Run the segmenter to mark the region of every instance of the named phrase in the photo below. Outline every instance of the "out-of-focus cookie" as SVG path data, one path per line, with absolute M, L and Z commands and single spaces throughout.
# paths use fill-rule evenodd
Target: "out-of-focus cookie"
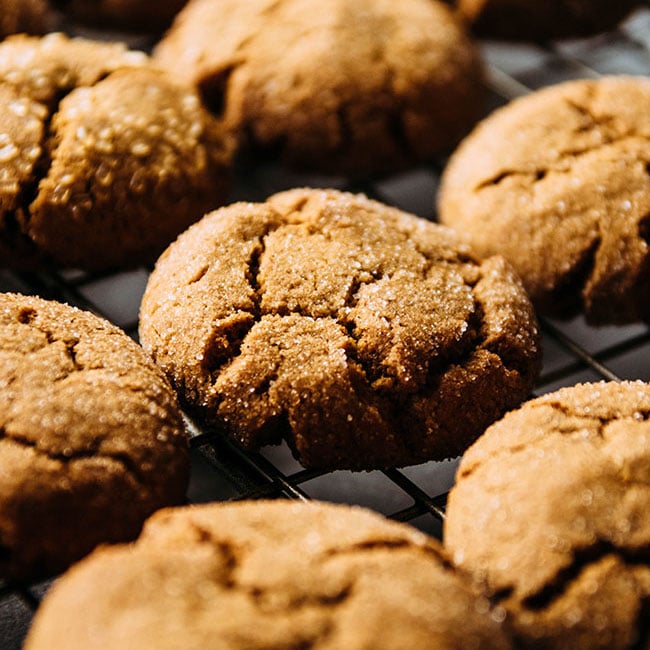
M 211 213 L 178 238 L 161 257 L 148 283 L 141 307 L 140 336 L 144 347 L 164 370 L 189 410 L 251 449 L 286 439 L 301 463 L 310 467 L 366 469 L 392 467 L 459 455 L 496 417 L 526 398 L 538 371 L 540 353 L 536 320 L 520 282 L 500 256 L 479 261 L 451 230 L 357 195 L 328 190 L 299 189 L 275 195 L 265 203 L 239 203 Z
M 512 102 L 483 121 L 455 152 L 444 172 L 439 200 L 439 220 L 465 233 L 480 255 L 503 254 L 520 275 L 534 303 L 543 312 L 566 318 L 582 310 L 592 324 L 650 321 L 650 181 L 650 79 L 630 77 L 607 77 L 596 80 L 572 81 L 547 88 Z
M 55 26 L 55 19 L 47 0 L 0 0 L 0 39 L 8 35 L 23 32 L 35 34 L 43 33 Z
M 137 535 L 144 519 L 161 506 L 182 502 L 188 479 L 187 440 L 176 399 L 168 383 L 135 342 L 117 328 L 91 314 L 54 302 L 13 294 L 0 294 L 0 577 L 12 579 L 29 579 L 59 572 L 101 543 L 130 540 Z
M 524 648 L 609 649 L 648 648 L 648 602 L 650 590 L 650 385 L 640 382 L 581 384 L 535 399 L 497 422 L 467 451 L 460 464 L 455 487 L 450 492 L 443 541 L 457 564 L 483 580 L 509 612 Z
M 170 25 L 177 12 L 185 5 L 187 0 L 158 0 L 154 3 L 149 0 L 95 0 L 91 2 L 87 0 L 51 0 L 52 4 L 60 9 L 61 13 L 69 20 L 104 29 L 122 30 L 127 32 L 160 33 Z
M 7 264 L 50 264 L 94 270 L 140 265 L 152 262 L 175 236 L 204 213 L 223 202 L 228 188 L 229 145 L 218 123 L 203 108 L 196 92 L 150 65 L 145 54 L 126 50 L 122 45 L 67 38 L 56 34 L 41 38 L 20 36 L 7 38 L 0 46 L 0 95 L 3 130 L 0 134 L 0 230 L 3 248 L 26 251 L 3 261 Z
M 397 4 L 391 0 L 324 0 L 315 4 L 309 0 L 192 0 L 183 10 L 154 52 L 154 59 L 164 67 L 199 84 L 207 104 L 254 148 L 270 149 L 287 161 L 303 168 L 353 175 L 394 170 L 450 148 L 480 115 L 482 103 L 482 68 L 478 51 L 448 7 L 435 0 L 405 0 Z
M 506 649 L 511 648 L 500 611 L 495 611 L 451 566 L 436 541 L 403 524 L 394 523 L 363 509 L 328 504 L 269 501 L 215 504 L 162 511 L 150 519 L 136 544 L 98 550 L 57 582 L 39 609 L 25 646 L 27 650 L 119 649 L 126 647 L 162 650 L 174 648 L 199 649 L 260 650 L 270 648 L 357 649 Z
M 474 32 L 482 36 L 519 40 L 543 40 L 586 36 L 614 28 L 632 9 L 640 4 L 638 0 L 623 0 L 615 3 L 610 0 L 457 0 L 458 9 L 471 25 Z

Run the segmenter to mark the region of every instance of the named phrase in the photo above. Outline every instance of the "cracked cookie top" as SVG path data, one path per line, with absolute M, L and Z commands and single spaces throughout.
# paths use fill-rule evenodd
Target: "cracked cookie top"
M 470 23 L 474 32 L 482 36 L 519 40 L 543 40 L 573 37 L 583 37 L 613 28 L 635 7 L 640 4 L 639 0 L 624 0 L 616 2 L 609 0 L 455 0 L 458 10 Z
M 451 230 L 359 196 L 330 190 L 299 189 L 275 195 L 264 204 L 238 203 L 209 214 L 178 238 L 161 257 L 149 280 L 140 311 L 140 333 L 142 344 L 166 373 L 188 409 L 251 449 L 285 438 L 302 464 L 313 467 L 369 469 L 397 466 L 457 455 L 497 417 L 526 398 L 538 371 L 540 353 L 536 321 L 530 303 L 515 275 L 501 257 L 479 261 Z
M 320 503 L 269 501 L 222 504 L 164 510 L 150 519 L 136 544 L 99 550 L 70 571 L 50 591 L 36 615 L 25 649 L 30 649 L 123 648 L 125 643 L 143 650 L 168 648 L 250 650 L 273 648 L 297 648 L 313 650 L 410 649 L 507 649 L 511 647 L 500 621 L 503 617 L 449 563 L 436 541 L 403 524 L 394 523 L 364 509 Z
M 153 67 L 143 53 L 126 50 L 122 45 L 96 42 L 53 34 L 43 38 L 19 36 L 7 38 L 0 47 L 0 249 L 9 251 L 2 263 L 12 266 L 53 265 L 98 270 L 150 263 L 179 232 L 223 201 L 227 188 L 229 145 L 217 122 L 203 108 L 195 91 Z
M 91 314 L 65 305 L 15 294 L 0 294 L 0 577 L 16 579 L 34 578 L 57 572 L 84 555 L 100 542 L 123 541 L 136 536 L 144 519 L 159 507 L 182 501 L 188 477 L 187 439 L 174 394 L 163 376 L 134 341 L 117 328 Z
M 527 647 L 554 648 L 648 648 L 648 603 L 650 599 L 650 385 L 642 382 L 579 384 L 533 400 L 493 425 L 463 456 L 448 503 L 443 539 L 457 565 L 486 581 L 491 592 L 513 615 L 513 621 Z
M 439 200 L 439 220 L 466 233 L 479 254 L 502 254 L 514 265 L 539 310 L 565 318 L 583 310 L 588 321 L 594 324 L 650 321 L 650 233 L 650 113 L 646 110 L 650 97 L 650 80 L 630 77 L 608 77 L 597 80 L 580 80 L 549 87 L 515 101 L 492 114 L 470 134 L 453 155 L 443 175 Z
M 153 53 L 155 60 L 168 69 L 198 83 L 207 104 L 229 124 L 251 147 L 266 149 L 299 167 L 353 175 L 390 171 L 429 157 L 453 146 L 480 114 L 483 96 L 481 64 L 478 51 L 446 4 L 432 0 L 404 0 L 397 5 L 391 0 L 323 0 L 316 5 L 309 0 L 191 0 Z

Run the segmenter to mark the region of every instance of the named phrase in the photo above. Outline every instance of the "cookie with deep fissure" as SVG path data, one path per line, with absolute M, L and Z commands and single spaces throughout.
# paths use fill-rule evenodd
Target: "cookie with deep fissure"
M 625 76 L 567 82 L 552 86 L 516 100 L 491 115 L 468 136 L 453 155 L 443 175 L 438 203 L 440 221 L 465 233 L 480 255 L 500 254 L 507 258 L 519 273 L 534 303 L 544 313 L 567 318 L 583 311 L 588 321 L 596 325 L 650 320 L 650 220 L 650 115 L 646 109 L 650 99 L 650 79 Z
M 479 117 L 483 101 L 482 66 L 479 52 L 449 8 L 436 0 L 402 0 L 398 5 L 390 0 L 324 0 L 316 4 L 308 0 L 191 0 L 154 51 L 154 58 L 160 65 L 198 84 L 207 103 L 239 135 L 244 147 L 255 152 L 266 151 L 299 168 L 353 175 L 389 172 L 429 158 L 451 148 Z
M 123 45 L 68 38 L 57 33 L 43 38 L 15 36 L 0 43 L 0 246 L 11 253 L 2 262 L 10 266 L 52 265 L 90 270 L 105 270 L 151 263 L 178 233 L 224 200 L 228 188 L 230 144 L 217 122 L 205 111 L 195 90 L 156 70 L 142 52 L 128 51 Z
M 320 503 L 277 501 L 218 504 L 162 511 L 150 519 L 136 544 L 100 549 L 61 578 L 46 597 L 30 631 L 25 650 L 121 649 L 128 646 L 145 650 L 189 649 L 260 650 L 271 648 L 360 649 L 463 650 L 471 649 L 508 650 L 511 646 L 499 611 L 493 611 L 488 601 L 451 566 L 437 542 L 410 527 L 390 521 L 363 509 Z
M 116 327 L 89 313 L 55 302 L 13 294 L 0 294 L 0 578 L 33 579 L 56 573 L 92 550 L 98 543 L 130 540 L 137 535 L 144 519 L 159 507 L 183 501 L 188 477 L 187 439 L 176 398 L 167 381 L 134 341 Z
M 611 650 L 648 647 L 648 604 L 650 586 L 650 385 L 640 382 L 584 384 L 566 388 L 530 401 L 495 424 L 464 454 L 449 498 L 443 540 L 457 565 L 482 580 L 496 599 L 508 610 L 522 647 Z
M 251 449 L 286 439 L 301 463 L 311 467 L 368 469 L 403 465 L 458 455 L 488 424 L 527 397 L 539 368 L 540 350 L 536 319 L 519 281 L 503 258 L 479 259 L 448 229 L 360 196 L 330 190 L 299 189 L 275 195 L 264 203 L 240 203 L 215 211 L 189 229 L 163 254 L 149 280 L 140 312 L 140 336 L 144 347 L 165 371 L 188 410 Z

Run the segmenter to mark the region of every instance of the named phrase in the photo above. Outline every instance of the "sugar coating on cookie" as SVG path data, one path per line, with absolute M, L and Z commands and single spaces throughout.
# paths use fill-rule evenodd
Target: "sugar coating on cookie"
M 613 28 L 635 7 L 640 4 L 639 0 L 624 0 L 616 2 L 609 0 L 455 0 L 460 13 L 469 21 L 474 31 L 482 36 L 520 40 L 540 40 L 587 36 Z
M 449 563 L 437 542 L 408 526 L 395 523 L 363 509 L 329 504 L 261 501 L 211 505 L 163 510 L 148 521 L 140 539 L 133 545 L 100 549 L 60 579 L 45 599 L 36 616 L 25 649 L 132 648 L 164 650 L 168 648 L 250 650 L 274 648 L 358 649 L 506 649 L 512 647 L 500 621 L 502 617 Z
M 286 439 L 303 465 L 315 467 L 380 468 L 456 456 L 496 418 L 528 396 L 537 372 L 540 354 L 537 324 L 529 301 L 511 268 L 498 256 L 480 262 L 451 230 L 359 196 L 330 190 L 299 189 L 275 195 L 264 204 L 240 203 L 212 212 L 186 232 L 161 256 L 149 280 L 139 315 L 142 344 L 169 377 L 187 408 L 251 449 Z
M 480 255 L 500 253 L 514 265 L 536 305 L 545 313 L 565 317 L 583 310 L 588 321 L 595 324 L 631 322 L 650 319 L 650 256 L 649 252 L 650 178 L 650 80 L 631 77 L 607 77 L 596 80 L 573 81 L 547 88 L 517 100 L 492 114 L 464 141 L 452 157 L 444 173 L 439 198 L 439 220 L 465 233 Z
M 62 304 L 14 294 L 0 294 L 0 578 L 31 579 L 60 571 L 92 549 L 98 543 L 130 540 L 137 535 L 144 519 L 160 507 L 183 501 L 188 477 L 187 439 L 174 393 L 163 376 L 137 344 L 116 327 L 91 314 Z
M 199 84 L 208 105 L 255 148 L 270 149 L 291 164 L 336 173 L 360 175 L 397 169 L 452 147 L 480 115 L 482 104 L 482 67 L 478 51 L 448 6 L 434 0 L 403 0 L 397 5 L 391 0 L 324 0 L 316 4 L 308 0 L 191 0 L 154 51 L 154 59 L 164 67 Z
M 151 263 L 181 230 L 223 201 L 228 185 L 229 144 L 216 121 L 204 110 L 196 92 L 153 67 L 144 53 L 127 50 L 123 45 L 68 38 L 55 34 L 43 38 L 19 36 L 6 39 L 0 47 L 0 232 L 3 247 L 24 249 L 25 255 L 14 255 L 3 261 L 7 265 L 52 264 L 95 271 Z
M 448 502 L 443 541 L 459 566 L 485 581 L 512 615 L 511 619 L 526 647 L 609 648 L 647 647 L 647 604 L 650 592 L 650 385 L 640 382 L 584 384 L 566 388 L 528 402 L 493 425 L 464 455 Z

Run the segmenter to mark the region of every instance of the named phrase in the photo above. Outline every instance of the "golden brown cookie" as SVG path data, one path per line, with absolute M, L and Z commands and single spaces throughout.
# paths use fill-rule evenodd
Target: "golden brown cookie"
M 35 34 L 44 33 L 54 26 L 55 21 L 47 0 L 0 0 L 0 39 L 8 35 L 23 32 Z
M 573 81 L 547 88 L 517 100 L 492 114 L 464 141 L 452 157 L 444 173 L 439 201 L 439 220 L 465 233 L 480 255 L 503 254 L 517 270 L 534 302 L 541 311 L 565 318 L 582 310 L 592 324 L 650 321 L 650 252 L 650 111 L 650 79 L 627 77 L 607 77 L 596 80 Z
M 614 2 L 610 0 L 456 0 L 459 11 L 472 26 L 473 31 L 482 36 L 519 40 L 542 40 L 586 36 L 614 28 L 632 9 L 640 4 L 639 0 L 625 0 Z
M 191 0 L 153 54 L 158 63 L 200 86 L 207 104 L 255 148 L 271 149 L 286 161 L 301 167 L 355 175 L 392 170 L 429 157 L 452 146 L 480 115 L 483 93 L 481 86 L 482 72 L 479 54 L 450 9 L 436 0 L 404 0 L 397 4 L 391 0 L 324 0 L 315 4 L 310 0 Z
M 59 580 L 40 607 L 27 641 L 25 650 L 155 648 L 252 650 L 291 648 L 320 650 L 403 649 L 507 649 L 511 647 L 505 630 L 495 619 L 502 618 L 451 566 L 436 541 L 403 524 L 394 523 L 363 509 L 328 504 L 271 501 L 215 504 L 162 511 L 150 519 L 136 544 L 100 549 Z
M 175 396 L 161 373 L 131 339 L 117 328 L 91 314 L 54 302 L 13 294 L 0 294 L 0 577 L 14 579 L 29 579 L 58 572 L 91 550 L 98 542 L 125 541 L 136 536 L 144 519 L 156 509 L 183 500 L 188 476 L 187 441 Z
M 251 450 L 286 439 L 301 463 L 310 467 L 369 469 L 404 465 L 457 455 L 496 418 L 528 396 L 537 372 L 540 354 L 537 326 L 530 304 L 516 276 L 500 257 L 479 261 L 451 230 L 362 197 L 332 190 L 301 189 L 278 194 L 261 204 L 241 203 L 213 212 L 182 235 L 160 258 L 148 284 L 141 307 L 140 334 L 143 345 L 163 369 L 189 409 Z
M 445 544 L 460 567 L 481 578 L 510 612 L 523 648 L 610 649 L 650 648 L 649 610 L 650 588 L 650 385 L 640 382 L 582 384 L 534 399 L 496 423 L 467 451 L 460 464 L 456 484 L 450 493 L 444 532 Z
M 43 38 L 19 36 L 6 39 L 0 46 L 0 235 L 3 247 L 26 252 L 4 260 L 4 264 L 32 264 L 36 258 L 44 263 L 95 270 L 151 263 L 166 245 L 184 228 L 224 200 L 228 183 L 228 146 L 217 123 L 203 108 L 195 92 L 149 64 L 145 54 L 127 51 L 122 45 L 67 38 L 57 33 Z
M 175 15 L 183 6 L 187 0 L 132 0 L 51 0 L 51 4 L 56 7 L 70 20 L 96 27 L 103 29 L 115 29 L 129 32 L 160 33 L 170 25 Z

